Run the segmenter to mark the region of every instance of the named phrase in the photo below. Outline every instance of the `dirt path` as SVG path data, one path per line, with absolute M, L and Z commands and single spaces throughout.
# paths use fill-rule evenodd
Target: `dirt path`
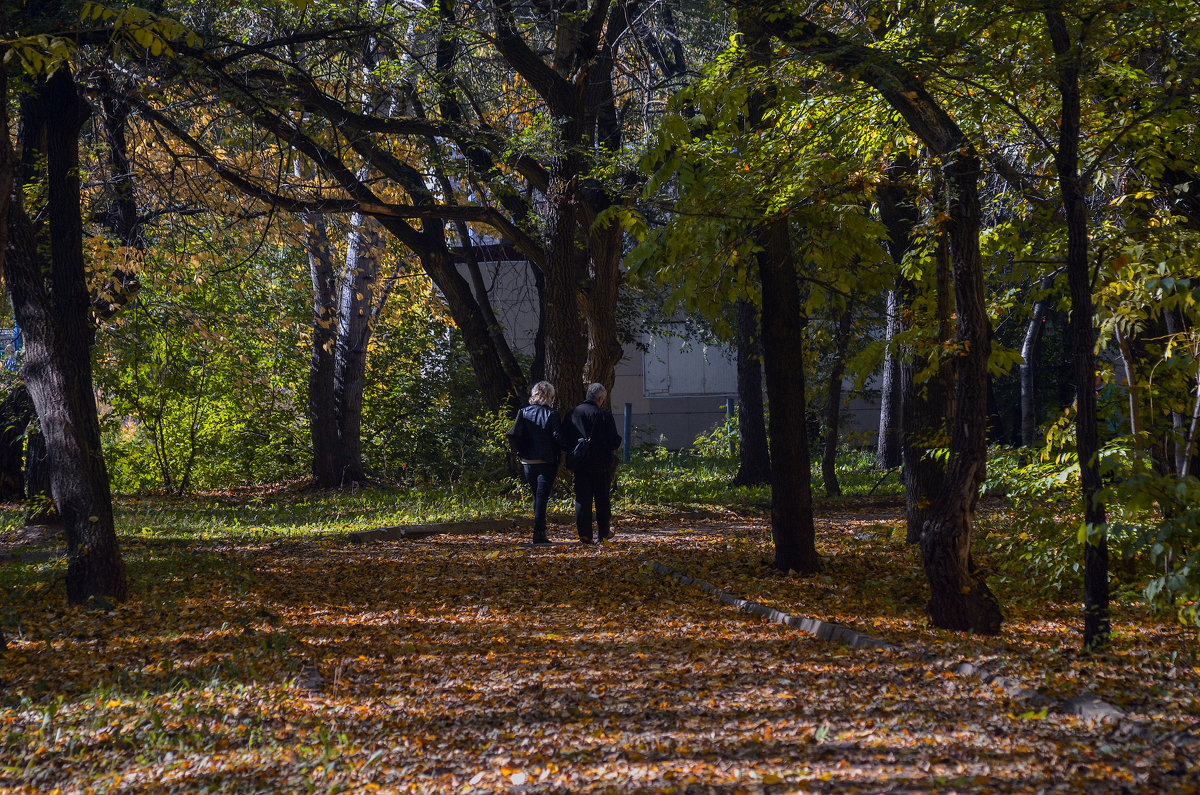
M 83 618 L 18 650 L 23 666 L 6 684 L 31 686 L 34 665 L 43 685 L 67 694 L 67 705 L 50 719 L 60 734 L 34 731 L 45 710 L 5 708 L 8 742 L 37 737 L 5 770 L 0 783 L 17 791 L 45 791 L 52 785 L 99 791 L 222 791 L 573 792 L 1197 792 L 1197 770 L 1190 754 L 1165 743 L 1154 747 L 1113 739 L 1111 725 L 1023 711 L 992 686 L 930 668 L 912 655 L 832 644 L 729 608 L 702 592 L 650 572 L 644 561 L 665 558 L 701 565 L 706 554 L 763 540 L 757 523 L 736 521 L 623 533 L 615 544 L 592 548 L 566 542 L 534 549 L 516 532 L 368 544 L 292 544 L 251 551 L 220 551 L 215 561 L 118 610 L 115 630 Z M 90 663 L 80 649 L 105 650 Z M 100 696 L 88 682 L 110 683 Z

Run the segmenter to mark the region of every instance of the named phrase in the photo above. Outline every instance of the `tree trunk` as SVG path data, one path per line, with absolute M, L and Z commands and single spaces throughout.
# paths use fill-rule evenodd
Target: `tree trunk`
M 1084 552 L 1084 589 L 1085 595 L 1084 648 L 1102 647 L 1108 643 L 1110 633 L 1108 559 L 1105 506 L 1100 498 L 1101 487 L 1095 380 L 1095 339 L 1088 246 L 1088 222 L 1085 193 L 1079 176 L 1080 104 L 1080 42 L 1072 41 L 1065 19 L 1057 9 L 1045 12 L 1048 35 L 1055 51 L 1059 90 L 1062 103 L 1058 146 L 1055 156 L 1068 239 L 1066 267 L 1071 298 L 1070 331 L 1076 390 L 1076 434 L 1084 517 L 1087 533 Z
M 947 423 L 953 405 L 951 364 L 940 362 L 936 373 L 919 384 L 915 377 L 920 368 L 917 353 L 910 345 L 893 352 L 899 366 L 897 375 L 900 416 L 894 423 L 901 431 L 900 449 L 905 493 L 907 544 L 918 544 L 935 499 L 944 483 L 945 460 L 930 454 L 932 450 L 948 446 Z M 917 162 L 905 153 L 899 154 L 887 172 L 888 182 L 876 193 L 880 217 L 887 228 L 889 252 L 898 270 L 912 245 L 913 234 L 920 217 L 916 193 Z M 948 342 L 952 331 L 950 259 L 945 240 L 939 239 L 935 255 L 934 302 L 938 352 Z M 894 320 L 896 334 L 907 331 L 917 309 L 919 284 L 901 274 L 897 276 L 893 292 L 895 303 L 889 295 L 889 325 Z
M 771 529 L 775 548 L 774 568 L 782 572 L 814 573 L 821 567 L 816 549 L 811 490 L 811 463 L 807 419 L 804 341 L 806 323 L 791 242 L 789 223 L 785 217 L 766 216 L 754 233 L 759 249 L 755 256 L 760 286 L 763 362 L 768 403 L 770 408 L 768 430 L 772 477 Z M 756 15 L 742 14 L 737 23 L 747 42 L 747 65 L 765 71 L 774 59 L 770 41 Z M 746 122 L 749 130 L 761 128 L 770 88 L 753 93 L 747 100 Z
M 66 583 L 69 602 L 82 603 L 94 596 L 122 599 L 127 593 L 127 583 L 114 526 L 108 478 L 103 457 L 91 373 L 90 349 L 92 344 L 91 303 L 82 248 L 78 144 L 80 129 L 88 110 L 78 95 L 72 73 L 63 67 L 41 83 L 23 103 L 22 135 L 35 134 L 43 141 L 46 172 L 49 264 L 45 262 L 25 210 L 15 201 L 9 216 L 12 241 L 3 264 L 15 314 L 26 338 L 24 377 L 46 438 L 50 461 L 52 493 L 66 531 L 68 562 Z M 27 109 L 33 118 L 23 118 Z
M 737 303 L 737 374 L 739 445 L 739 469 L 733 480 L 734 485 L 756 485 L 772 481 L 763 397 L 759 312 L 753 303 L 740 298 Z
M 361 450 L 361 423 L 367 352 L 378 289 L 380 260 L 384 243 L 377 222 L 355 213 L 351 218 L 346 250 L 346 265 L 343 272 L 339 298 L 338 329 L 334 366 L 334 401 L 338 425 L 339 457 L 336 463 L 341 473 L 342 485 L 365 481 Z
M 991 335 L 979 255 L 980 208 L 978 195 L 979 163 L 974 150 L 966 146 L 941 155 L 947 195 L 947 230 L 957 318 L 955 341 L 955 395 L 950 437 L 950 456 L 943 483 L 921 534 L 922 558 L 932 594 L 927 607 L 933 624 L 939 628 L 993 634 L 999 633 L 1003 618 L 999 605 L 971 558 L 970 545 L 974 513 L 980 486 L 986 476 L 987 368 Z
M 805 325 L 787 220 L 776 219 L 768 222 L 758 235 L 762 251 L 757 255 L 762 296 L 763 354 L 768 399 L 770 406 L 769 427 L 772 479 L 772 532 L 775 548 L 774 567 L 783 572 L 813 573 L 819 569 L 820 563 L 816 550 L 812 507 L 810 457 L 805 412 L 805 376 L 803 346 Z
M 1024 361 L 1019 367 L 1021 427 L 1021 446 L 1032 447 L 1037 443 L 1037 407 L 1036 398 L 1037 376 L 1041 361 L 1042 343 L 1049 304 L 1048 296 L 1044 296 L 1035 301 L 1032 311 L 1032 315 L 1022 343 L 1021 354 Z M 1051 280 L 1047 279 L 1041 283 L 1041 291 L 1045 293 L 1051 289 Z
M 578 169 L 570 152 L 557 155 L 551 170 L 549 190 L 546 197 L 546 290 L 544 312 L 546 335 L 546 378 L 556 386 L 556 407 L 566 410 L 583 401 L 585 389 L 582 379 L 587 359 L 586 332 L 581 314 L 578 294 L 582 275 L 580 259 L 577 253 L 576 210 L 571 184 L 577 177 Z
M 334 300 L 336 280 L 328 231 L 324 216 L 314 213 L 303 213 L 302 218 L 313 293 L 310 366 L 308 380 L 308 409 L 312 450 L 312 476 L 316 486 L 335 489 L 341 485 L 341 470 L 338 464 L 338 425 L 335 408 L 334 381 L 337 323 Z
M 584 370 L 584 381 L 601 383 L 611 392 L 615 379 L 615 369 L 624 354 L 618 340 L 616 318 L 617 303 L 620 281 L 620 265 L 622 257 L 623 230 L 620 224 L 614 223 L 599 229 L 592 224 L 588 237 L 587 281 L 583 293 L 582 305 L 587 325 L 587 358 Z M 593 208 L 605 206 L 606 199 L 595 190 L 589 190 L 592 196 L 589 206 Z
M 904 474 L 906 497 L 907 542 L 919 545 L 925 524 L 931 516 L 933 504 L 944 485 L 946 465 L 943 458 L 933 455 L 934 451 L 948 448 L 950 444 L 949 429 L 952 425 L 954 404 L 954 360 L 941 355 L 952 344 L 951 339 L 953 335 L 951 269 L 948 247 L 944 237 L 939 237 L 935 250 L 934 308 L 937 334 L 932 356 L 937 358 L 936 371 L 921 384 L 916 383 L 917 363 L 910 358 L 906 362 L 902 377 L 904 381 Z M 906 305 L 913 306 L 916 301 L 916 285 L 906 281 Z
M 881 469 L 891 469 L 902 464 L 903 426 L 902 422 L 901 359 L 893 341 L 900 330 L 900 305 L 897 289 L 888 291 L 887 301 L 886 338 L 888 346 L 884 361 L 880 399 L 879 426 L 877 441 L 877 467 Z
M 850 298 L 840 318 L 835 338 L 835 354 L 829 378 L 828 399 L 826 410 L 826 426 L 822 464 L 823 483 L 827 496 L 840 496 L 842 492 L 836 473 L 836 457 L 838 448 L 842 387 L 854 305 L 853 298 Z

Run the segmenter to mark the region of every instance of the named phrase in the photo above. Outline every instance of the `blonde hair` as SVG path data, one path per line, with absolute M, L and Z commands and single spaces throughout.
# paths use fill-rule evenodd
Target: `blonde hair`
M 531 395 L 529 399 L 529 404 L 538 404 L 548 406 L 552 405 L 556 392 L 555 388 L 550 382 L 542 380 L 534 384 L 531 390 Z

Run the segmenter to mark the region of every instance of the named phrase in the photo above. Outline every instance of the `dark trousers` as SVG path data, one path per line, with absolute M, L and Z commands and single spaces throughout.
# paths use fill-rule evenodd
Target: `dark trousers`
M 574 484 L 576 524 L 579 538 L 586 541 L 592 541 L 592 504 L 594 500 L 596 513 L 596 525 L 601 541 L 609 529 L 611 520 L 610 489 L 612 474 L 610 470 L 590 471 L 581 470 L 575 473 Z
M 552 463 L 542 464 L 522 464 L 524 479 L 532 494 L 534 503 L 534 527 L 533 538 L 535 542 L 548 541 L 547 528 L 547 506 L 551 493 L 557 469 L 556 465 Z

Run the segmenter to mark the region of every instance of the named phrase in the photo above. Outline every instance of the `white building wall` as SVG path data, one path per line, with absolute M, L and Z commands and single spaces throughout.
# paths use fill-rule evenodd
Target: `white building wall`
M 621 432 L 626 404 L 630 404 L 634 429 L 633 445 L 650 443 L 676 450 L 691 445 L 698 435 L 709 432 L 726 418 L 726 400 L 736 400 L 736 364 L 734 352 L 725 346 L 711 346 L 668 333 L 660 335 L 643 334 L 644 354 L 637 346 L 627 346 L 623 360 L 618 364 L 610 401 Z M 479 262 L 498 319 L 510 344 L 517 353 L 532 355 L 538 320 L 536 287 L 529 263 L 519 260 Z M 878 428 L 878 408 L 874 403 L 856 398 L 844 409 L 845 427 L 861 435 L 873 433 Z

